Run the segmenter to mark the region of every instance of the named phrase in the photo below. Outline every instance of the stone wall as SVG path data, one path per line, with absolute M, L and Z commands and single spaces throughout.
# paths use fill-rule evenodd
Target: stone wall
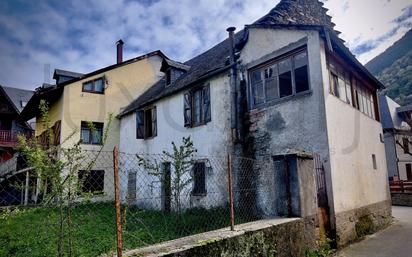
M 389 225 L 392 219 L 391 204 L 390 200 L 381 202 L 369 205 L 359 208 L 348 211 L 338 213 L 335 215 L 336 223 L 336 228 L 338 247 L 342 247 L 350 243 L 358 240 L 364 236 L 375 232 Z
M 391 193 L 392 203 L 392 205 L 399 206 L 407 206 L 412 207 L 412 193 Z
M 244 224 L 237 226 L 235 231 L 231 231 L 227 229 L 223 229 L 196 235 L 132 251 L 126 252 L 123 256 L 132 256 L 136 257 L 140 256 L 155 257 L 186 257 L 191 256 L 214 257 L 235 257 L 297 257 L 304 256 L 304 253 L 307 248 L 304 238 L 304 221 L 301 219 L 275 219 L 273 220 L 265 220 Z

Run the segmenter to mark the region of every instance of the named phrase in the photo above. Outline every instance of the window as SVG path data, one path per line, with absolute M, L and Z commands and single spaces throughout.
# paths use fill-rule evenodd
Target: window
M 137 173 L 133 171 L 130 171 L 128 175 L 127 192 L 128 199 L 136 199 L 136 183 Z
M 404 153 L 407 153 L 405 154 L 409 153 L 409 139 L 406 137 L 404 137 L 403 140 L 403 147 Z
M 210 85 L 202 87 L 190 92 L 189 92 L 184 95 L 184 127 L 193 127 L 205 124 L 211 121 L 211 115 L 210 92 Z
M 157 111 L 156 107 L 152 107 L 147 109 L 137 111 L 136 116 L 136 138 L 139 139 L 147 139 L 152 138 L 157 136 Z
M 81 124 L 81 143 L 86 144 L 94 144 L 98 145 L 102 144 L 103 132 L 103 128 L 104 124 L 103 123 L 93 122 L 88 122 L 82 121 Z
M 343 101 L 356 108 L 361 112 L 372 118 L 376 120 L 377 118 L 375 111 L 377 107 L 375 106 L 374 95 L 377 91 L 374 91 L 368 87 L 359 79 L 338 64 L 332 59 L 329 64 L 330 76 L 330 93 Z
M 273 61 L 267 64 L 252 70 L 249 73 L 250 87 L 252 106 L 254 107 L 285 97 L 294 95 L 298 93 L 304 92 L 309 90 L 309 84 L 308 61 L 306 49 L 289 55 L 288 57 Z
M 372 154 L 372 159 L 373 169 L 376 170 L 377 170 L 377 166 L 376 155 L 374 154 Z
M 205 195 L 206 193 L 206 167 L 205 162 L 197 162 L 194 164 L 193 171 L 193 188 L 192 195 Z
M 97 79 L 83 83 L 82 91 L 85 92 L 93 93 L 104 94 L 104 78 L 99 78 Z
M 104 189 L 104 170 L 92 170 L 88 171 L 82 170 L 78 173 L 79 184 L 80 182 L 81 191 L 84 193 L 93 193 L 95 194 L 102 193 Z
M 410 163 L 409 163 L 405 165 L 406 167 L 406 171 L 407 179 L 408 181 L 412 181 L 412 168 Z

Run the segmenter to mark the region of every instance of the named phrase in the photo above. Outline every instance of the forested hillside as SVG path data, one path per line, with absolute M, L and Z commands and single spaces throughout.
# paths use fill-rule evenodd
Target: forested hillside
M 370 61 L 366 66 L 387 88 L 385 91 L 389 96 L 402 105 L 411 104 L 412 102 L 412 29 L 404 35 L 405 36 L 398 41 L 384 52 Z

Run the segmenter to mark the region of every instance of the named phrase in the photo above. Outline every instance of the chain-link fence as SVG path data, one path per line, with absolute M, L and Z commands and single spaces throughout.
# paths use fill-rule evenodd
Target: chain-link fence
M 115 253 L 118 246 L 124 249 L 133 249 L 169 240 L 231 226 L 262 218 L 256 210 L 256 184 L 259 179 L 256 175 L 256 161 L 251 159 L 226 156 L 194 156 L 190 158 L 168 154 L 134 154 L 107 152 L 83 151 L 80 157 L 67 164 L 59 171 L 61 179 L 40 175 L 38 170 L 30 168 L 4 173 L 0 180 L 0 195 L 2 228 L 0 228 L 0 256 L 54 256 L 59 254 L 75 256 L 95 256 Z M 57 196 L 55 187 L 62 187 Z M 116 205 L 118 212 L 116 216 Z

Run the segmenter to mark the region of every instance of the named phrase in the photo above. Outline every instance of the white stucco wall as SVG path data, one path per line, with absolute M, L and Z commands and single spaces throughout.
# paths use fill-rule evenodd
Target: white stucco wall
M 191 137 L 197 152 L 197 159 L 206 160 L 207 171 L 206 178 L 207 195 L 203 197 L 196 197 L 189 195 L 193 185 L 189 185 L 183 197 L 185 207 L 214 206 L 222 205 L 227 202 L 226 173 L 226 163 L 225 159 L 231 148 L 230 119 L 230 108 L 229 79 L 227 74 L 222 74 L 205 83 L 210 83 L 211 117 L 211 121 L 205 125 L 192 128 L 184 128 L 183 104 L 184 102 L 183 98 L 184 92 L 165 98 L 155 103 L 157 110 L 157 137 L 145 140 L 140 139 L 136 139 L 136 117 L 135 113 L 126 116 L 121 119 L 120 138 L 120 150 L 125 157 L 125 161 L 120 164 L 123 175 L 134 169 L 138 172 L 138 189 L 146 190 L 143 194 L 151 197 L 148 201 L 139 203 L 145 205 L 160 209 L 161 185 L 157 177 L 149 175 L 140 168 L 136 168 L 132 164 L 136 164 L 135 154 L 138 153 L 149 155 L 160 154 L 164 151 L 172 151 L 172 142 L 180 145 L 183 137 Z M 152 184 L 151 190 L 146 186 Z M 127 182 L 127 176 L 122 180 Z
M 324 77 L 324 92 L 326 108 L 327 131 L 330 150 L 330 155 L 331 181 L 333 189 L 333 197 L 335 214 L 346 211 L 381 202 L 390 199 L 387 178 L 388 177 L 384 144 L 380 141 L 380 135 L 382 132 L 382 126 L 380 122 L 373 119 L 362 113 L 350 105 L 342 101 L 329 93 L 329 79 L 325 55 L 326 54 L 322 53 L 322 62 Z M 373 169 L 372 154 L 376 155 L 377 169 Z

